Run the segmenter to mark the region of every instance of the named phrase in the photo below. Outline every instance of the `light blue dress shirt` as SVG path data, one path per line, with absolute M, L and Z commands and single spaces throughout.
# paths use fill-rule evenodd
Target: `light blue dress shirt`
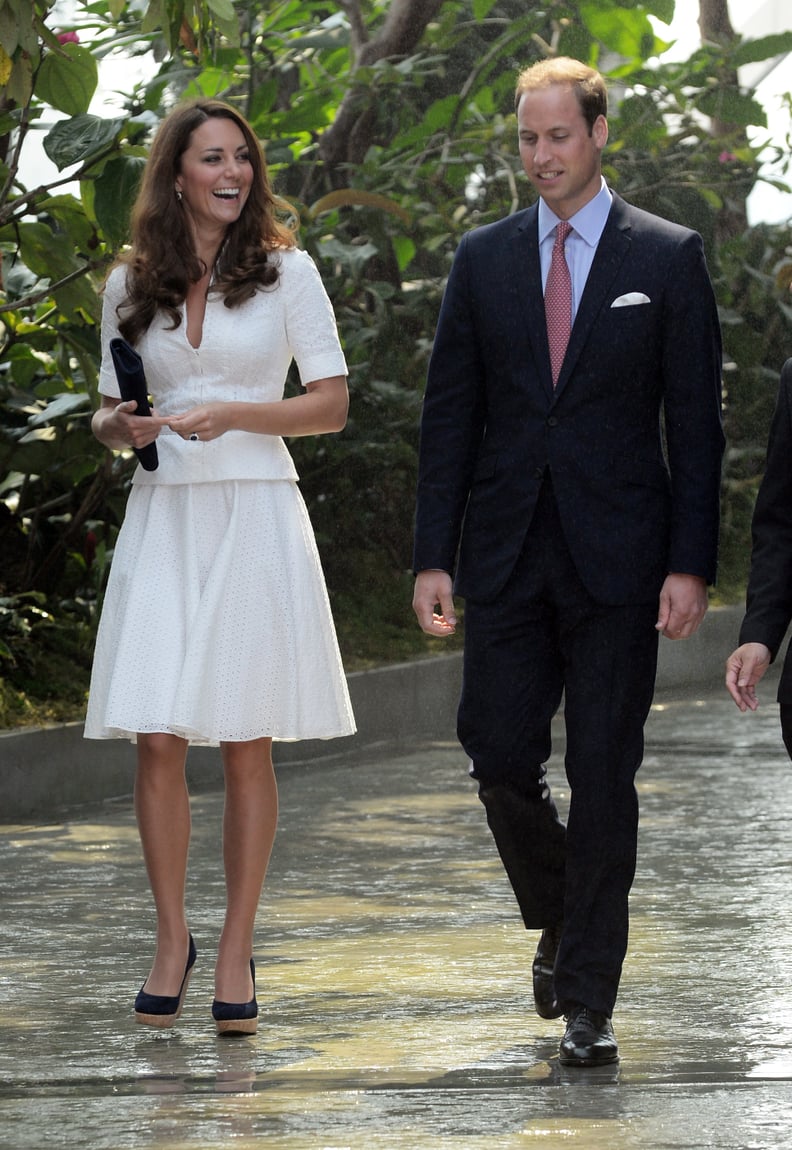
M 572 323 L 574 321 L 602 232 L 605 226 L 612 202 L 612 195 L 603 178 L 600 190 L 588 203 L 569 219 L 572 229 L 565 243 L 565 254 L 571 277 L 573 297 Z M 543 291 L 545 287 L 550 266 L 556 227 L 560 220 L 540 197 L 539 203 L 538 226 L 539 249 Z

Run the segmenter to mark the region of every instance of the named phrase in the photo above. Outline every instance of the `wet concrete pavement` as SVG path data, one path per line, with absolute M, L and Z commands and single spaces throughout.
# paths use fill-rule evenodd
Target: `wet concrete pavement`
M 565 1071 L 556 1060 L 562 1022 L 543 1022 L 531 1010 L 530 964 L 537 937 L 523 931 L 458 747 L 452 743 L 425 744 L 399 756 L 376 751 L 349 767 L 340 759 L 281 771 L 281 825 L 259 920 L 256 956 L 261 1017 L 256 1038 L 216 1040 L 210 1015 L 213 958 L 224 894 L 219 859 L 220 795 L 196 796 L 189 904 L 199 955 L 182 1018 L 172 1033 L 136 1027 L 130 1006 L 148 968 L 152 944 L 149 899 L 129 802 L 116 802 L 58 823 L 0 827 L 3 886 L 0 923 L 0 1147 L 5 1150 L 51 1147 L 190 1150 L 267 1145 L 275 1150 L 582 1147 L 588 1150 L 707 1148 L 754 1150 L 789 1146 L 792 1127 L 792 770 L 779 738 L 776 707 L 768 702 L 756 716 L 741 716 L 725 696 L 714 694 L 659 698 L 648 725 L 646 758 L 639 779 L 642 813 L 639 871 L 633 894 L 631 942 L 614 1024 L 623 1056 L 619 1067 Z M 550 772 L 563 807 L 561 724 Z

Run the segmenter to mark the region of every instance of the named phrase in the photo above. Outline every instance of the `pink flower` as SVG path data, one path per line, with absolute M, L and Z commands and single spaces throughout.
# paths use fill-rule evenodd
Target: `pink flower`
M 60 44 L 73 43 L 79 43 L 79 35 L 74 31 L 67 31 L 65 32 L 57 33 L 57 38 Z
M 725 150 L 720 153 L 719 158 L 719 162 L 722 164 L 735 161 L 737 160 L 737 156 L 733 153 Z

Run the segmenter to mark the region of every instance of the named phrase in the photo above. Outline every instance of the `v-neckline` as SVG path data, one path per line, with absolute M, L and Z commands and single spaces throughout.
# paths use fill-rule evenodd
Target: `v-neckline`
M 197 342 L 193 342 L 190 333 L 190 295 L 189 290 L 183 304 L 184 320 L 184 331 L 187 342 L 193 351 L 199 351 L 203 343 L 205 322 L 206 320 L 206 310 L 208 303 L 208 290 L 211 285 L 211 280 L 210 280 L 203 298 L 203 315 L 200 323 Z

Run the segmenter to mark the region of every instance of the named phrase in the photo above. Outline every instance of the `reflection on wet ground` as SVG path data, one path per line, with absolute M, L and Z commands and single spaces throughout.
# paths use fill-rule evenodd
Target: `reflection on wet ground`
M 518 1148 L 535 1146 L 665 1150 L 712 1146 L 745 1150 L 787 1146 L 792 1126 L 792 929 L 788 911 L 792 856 L 792 772 L 779 738 L 775 706 L 741 717 L 727 698 L 661 700 L 652 713 L 641 775 L 642 829 L 630 948 L 615 1024 L 623 1063 L 597 1071 L 563 1070 L 556 1059 L 561 1022 L 542 1022 L 532 1011 L 529 970 L 536 939 L 523 931 L 457 746 L 438 744 L 358 763 L 290 767 L 281 773 L 282 823 L 261 913 L 256 957 L 262 1018 L 255 1039 L 216 1040 L 210 1015 L 213 956 L 224 892 L 219 863 L 220 796 L 197 796 L 189 905 L 199 956 L 182 1018 L 171 1036 L 135 1026 L 131 1001 L 146 973 L 152 944 L 149 902 L 133 820 L 127 802 L 55 825 L 0 827 L 0 863 L 4 877 L 0 929 L 0 1149 L 54 1147 L 191 1150 L 204 1147 L 341 1148 Z M 565 788 L 557 749 L 551 769 L 562 806 Z

